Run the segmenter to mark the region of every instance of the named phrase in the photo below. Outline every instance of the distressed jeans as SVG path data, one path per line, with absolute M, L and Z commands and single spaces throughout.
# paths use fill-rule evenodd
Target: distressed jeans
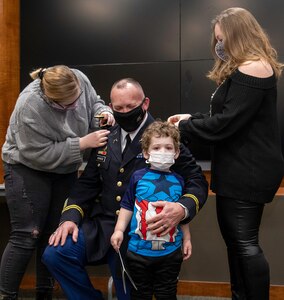
M 53 279 L 45 266 L 41 263 L 41 257 L 48 242 L 49 235 L 57 228 L 64 202 L 68 196 L 70 190 L 77 178 L 77 172 L 66 174 L 59 174 L 37 171 L 20 164 L 13 165 L 4 163 L 5 194 L 10 216 L 10 224 L 11 228 L 9 240 L 3 253 L 1 261 L 0 276 L 0 293 L 11 297 L 7 299 L 16 299 L 20 284 L 28 264 L 33 254 L 36 249 L 36 288 L 38 292 L 52 291 L 53 287 Z

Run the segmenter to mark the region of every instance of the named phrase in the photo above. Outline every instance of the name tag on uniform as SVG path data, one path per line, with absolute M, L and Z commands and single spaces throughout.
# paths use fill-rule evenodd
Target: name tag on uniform
M 106 156 L 101 155 L 97 155 L 96 160 L 98 162 L 105 162 L 106 158 Z

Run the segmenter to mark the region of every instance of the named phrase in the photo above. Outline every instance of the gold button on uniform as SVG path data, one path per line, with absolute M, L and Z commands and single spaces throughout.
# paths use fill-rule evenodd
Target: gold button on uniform
M 118 210 L 116 210 L 116 215 L 119 215 L 120 211 Z
M 116 201 L 119 201 L 117 202 L 121 201 L 121 196 L 116 196 Z
M 118 181 L 117 184 L 118 187 L 121 187 L 122 186 L 122 182 L 120 181 Z
M 120 168 L 120 173 L 124 173 L 124 168 Z

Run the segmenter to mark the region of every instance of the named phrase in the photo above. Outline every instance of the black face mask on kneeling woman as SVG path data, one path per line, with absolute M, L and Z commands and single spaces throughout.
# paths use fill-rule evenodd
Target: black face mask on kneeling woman
M 145 100 L 145 98 L 144 98 L 141 104 L 132 110 L 126 113 L 116 112 L 118 111 L 113 111 L 113 114 L 115 119 L 119 126 L 127 132 L 132 132 L 136 130 L 139 127 L 143 120 L 146 112 L 142 108 L 142 106 Z

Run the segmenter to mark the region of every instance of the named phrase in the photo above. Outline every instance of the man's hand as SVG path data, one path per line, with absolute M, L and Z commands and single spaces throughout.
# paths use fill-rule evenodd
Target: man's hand
M 58 246 L 59 244 L 62 246 L 65 244 L 68 234 L 72 234 L 72 238 L 74 242 L 77 242 L 78 234 L 79 231 L 77 226 L 74 222 L 68 221 L 63 222 L 50 237 L 49 240 L 49 245 Z
M 158 214 L 153 217 L 148 219 L 147 221 L 148 225 L 148 230 L 153 234 L 159 234 L 163 236 L 164 235 L 168 234 L 173 227 L 177 226 L 184 217 L 185 215 L 185 211 L 183 207 L 177 203 L 162 201 L 158 201 L 156 202 L 151 202 L 152 205 L 156 207 L 162 207 L 162 211 Z

